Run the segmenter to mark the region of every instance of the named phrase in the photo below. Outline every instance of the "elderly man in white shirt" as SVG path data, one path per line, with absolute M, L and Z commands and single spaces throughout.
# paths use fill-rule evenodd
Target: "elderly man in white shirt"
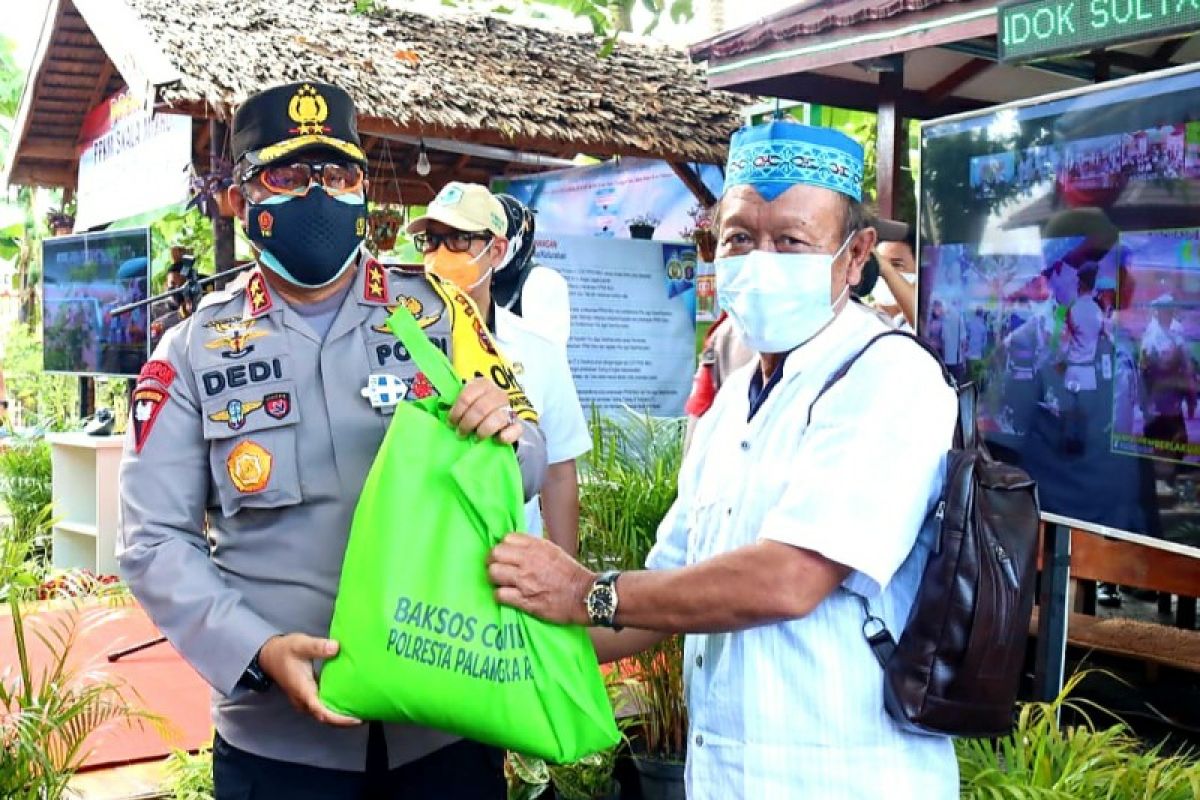
M 931 512 L 941 492 L 945 458 L 956 420 L 956 400 L 935 363 L 916 343 L 895 337 L 881 341 L 809 412 L 809 405 L 829 376 L 889 323 L 847 299 L 876 240 L 860 205 L 863 148 L 838 132 L 775 121 L 735 133 L 719 213 L 718 286 L 723 305 L 760 358 L 732 376 L 702 421 L 679 476 L 679 497 L 663 522 L 646 570 L 596 576 L 545 542 L 514 533 L 492 552 L 488 569 L 501 601 L 551 621 L 602 626 L 592 636 L 602 661 L 623 657 L 678 631 L 687 634 L 685 664 L 690 722 L 687 773 L 688 796 L 703 800 L 914 798 L 948 800 L 958 796 L 957 765 L 949 739 L 905 733 L 884 710 L 882 672 L 863 636 L 862 594 L 893 631 L 904 628 L 932 542 Z M 897 395 L 917 401 L 898 405 Z

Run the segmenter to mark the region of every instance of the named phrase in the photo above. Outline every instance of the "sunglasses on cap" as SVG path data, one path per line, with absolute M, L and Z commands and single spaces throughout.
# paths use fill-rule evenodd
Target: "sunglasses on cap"
M 360 192 L 364 184 L 365 172 L 360 165 L 349 162 L 298 162 L 290 164 L 273 164 L 251 169 L 245 173 L 243 181 L 248 183 L 256 177 L 260 178 L 259 184 L 250 184 L 256 189 L 260 184 L 268 194 L 301 197 L 307 195 L 314 183 L 319 183 L 327 193 L 333 196 Z
M 413 235 L 413 243 L 419 251 L 426 254 L 435 252 L 440 246 L 445 245 L 446 249 L 455 253 L 467 252 L 473 241 L 488 241 L 493 238 L 489 232 L 470 232 L 452 231 L 443 234 L 420 232 Z

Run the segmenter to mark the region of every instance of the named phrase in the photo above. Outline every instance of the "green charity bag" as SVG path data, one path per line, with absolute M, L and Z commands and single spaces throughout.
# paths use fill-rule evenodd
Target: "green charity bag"
M 360 719 L 417 724 L 563 764 L 612 746 L 620 739 L 595 655 L 585 628 L 547 623 L 496 602 L 486 571 L 487 554 L 507 533 L 524 528 L 522 480 L 513 448 L 491 439 L 461 438 L 446 418 L 462 387 L 447 358 L 428 340 L 411 314 L 399 305 L 388 323 L 438 394 L 425 399 L 399 403 L 365 483 L 354 514 L 329 636 L 340 643 L 340 653 L 324 665 L 319 682 L 320 699 L 331 709 Z

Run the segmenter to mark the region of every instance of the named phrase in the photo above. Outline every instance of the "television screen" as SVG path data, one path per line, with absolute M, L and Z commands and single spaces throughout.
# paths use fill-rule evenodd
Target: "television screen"
M 919 333 L 936 348 L 956 375 L 980 386 L 979 423 L 995 455 L 1023 466 L 1038 482 L 1043 511 L 1082 529 L 1138 534 L 1200 547 L 1200 186 L 1200 70 L 1182 69 L 924 123 L 921 150 Z
M 113 308 L 146 298 L 149 278 L 149 229 L 143 228 L 45 239 L 43 245 L 43 365 L 47 371 L 135 377 L 148 357 L 147 330 L 147 310 L 143 307 L 124 314 L 113 315 Z

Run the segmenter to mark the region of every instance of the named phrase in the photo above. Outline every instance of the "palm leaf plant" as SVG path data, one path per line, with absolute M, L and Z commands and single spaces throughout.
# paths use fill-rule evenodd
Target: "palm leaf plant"
M 71 778 L 87 759 L 93 734 L 112 725 L 150 723 L 163 732 L 166 726 L 153 715 L 132 704 L 133 693 L 104 673 L 75 664 L 74 652 L 81 633 L 110 620 L 113 610 L 100 610 L 80 621 L 73 613 L 40 619 L 26 616 L 26 604 L 39 583 L 37 570 L 30 557 L 37 531 L 51 524 L 51 508 L 46 504 L 29 526 L 8 525 L 0 536 L 0 602 L 6 607 L 12 629 L 17 661 L 0 669 L 0 797 L 16 800 L 41 800 L 62 797 Z M 39 640 L 47 655 L 37 665 L 31 653 L 32 640 Z
M 641 569 L 656 540 L 657 528 L 676 498 L 678 473 L 683 457 L 684 420 L 656 418 L 627 409 L 606 418 L 593 410 L 591 425 L 593 447 L 581 469 L 580 553 L 582 561 L 592 569 Z M 663 761 L 683 762 L 688 722 L 683 681 L 683 638 L 676 635 L 622 663 L 619 668 L 628 678 L 629 697 L 637 712 L 639 755 Z
M 1022 704 L 1013 732 L 997 740 L 960 740 L 956 742 L 960 773 L 961 797 L 965 800 L 1064 800 L 1080 798 L 1099 800 L 1192 800 L 1200 796 L 1200 764 L 1188 750 L 1174 755 L 1165 755 L 1162 744 L 1148 748 L 1119 720 L 1103 728 L 1092 719 L 1094 714 L 1112 715 L 1092 702 L 1074 698 L 1081 683 L 1095 671 L 1085 671 L 1074 674 L 1054 701 Z M 1080 722 L 1062 727 L 1058 720 L 1064 710 Z

